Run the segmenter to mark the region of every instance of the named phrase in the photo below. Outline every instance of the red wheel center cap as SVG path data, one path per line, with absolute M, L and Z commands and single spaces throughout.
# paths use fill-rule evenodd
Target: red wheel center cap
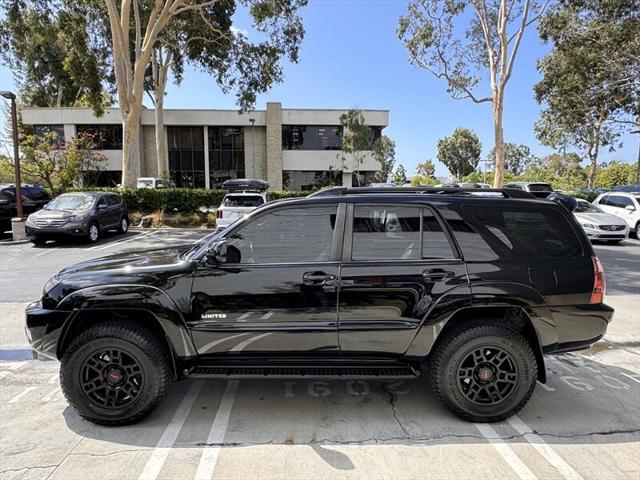
M 111 383 L 118 383 L 122 378 L 122 374 L 117 370 L 113 369 L 108 372 L 107 376 L 107 380 Z

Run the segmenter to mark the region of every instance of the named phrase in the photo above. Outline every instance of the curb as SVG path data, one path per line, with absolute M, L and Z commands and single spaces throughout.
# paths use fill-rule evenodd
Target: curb
M 213 232 L 217 230 L 204 227 L 146 227 L 148 228 L 130 226 L 128 230 L 143 231 L 185 231 L 183 230 L 192 231 L 206 231 Z
M 0 241 L 0 245 L 18 245 L 23 244 L 30 243 L 30 240 L 28 239 L 24 239 L 26 240 L 20 240 L 16 241 L 10 240 L 2 240 Z

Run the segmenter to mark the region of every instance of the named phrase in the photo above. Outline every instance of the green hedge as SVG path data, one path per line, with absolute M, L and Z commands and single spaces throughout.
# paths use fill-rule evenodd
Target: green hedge
M 600 194 L 595 192 L 591 193 L 582 192 L 576 191 L 571 191 L 567 193 L 577 198 L 583 199 L 589 202 L 593 202 L 597 196 Z
M 167 211 L 186 212 L 197 211 L 200 207 L 215 208 L 219 206 L 223 198 L 228 192 L 224 190 L 192 189 L 183 188 L 165 189 L 146 189 L 85 187 L 70 189 L 66 192 L 77 191 L 108 191 L 122 195 L 129 211 L 151 212 L 163 210 Z M 269 198 L 274 200 L 283 198 L 307 196 L 310 192 L 304 191 L 268 191 Z

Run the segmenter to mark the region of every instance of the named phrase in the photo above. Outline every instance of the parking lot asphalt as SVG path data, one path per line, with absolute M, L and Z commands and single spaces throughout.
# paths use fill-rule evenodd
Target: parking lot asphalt
M 115 428 L 99 427 L 81 419 L 65 402 L 58 386 L 58 362 L 33 360 L 22 331 L 24 305 L 37 299 L 45 281 L 63 267 L 79 261 L 129 250 L 142 250 L 196 241 L 209 231 L 179 230 L 155 230 L 108 236 L 96 245 L 48 245 L 41 248 L 26 244 L 16 245 L 0 244 L 0 479 L 277 479 L 358 478 L 379 479 L 458 478 L 579 479 L 640 479 L 640 241 L 628 240 L 617 246 L 595 246 L 607 274 L 608 294 L 606 301 L 617 309 L 608 337 L 589 351 L 546 357 L 549 383 L 538 385 L 530 403 L 514 418 L 495 424 L 473 424 L 458 420 L 441 407 L 424 379 L 407 382 L 343 381 L 186 380 L 173 385 L 166 400 L 149 418 L 133 426 Z

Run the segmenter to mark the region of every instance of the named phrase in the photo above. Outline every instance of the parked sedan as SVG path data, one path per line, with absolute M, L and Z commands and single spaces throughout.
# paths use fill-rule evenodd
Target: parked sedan
M 25 226 L 27 235 L 35 245 L 44 244 L 47 240 L 73 237 L 84 238 L 93 243 L 97 242 L 105 231 L 115 229 L 122 233 L 126 233 L 129 225 L 128 212 L 121 196 L 112 193 L 96 192 L 78 192 L 64 194 L 55 198 L 43 209 L 30 215 L 27 219 Z
M 578 221 L 586 233 L 589 239 L 605 241 L 612 243 L 618 243 L 627 237 L 629 233 L 629 228 L 626 221 L 616 216 L 605 212 L 598 207 L 584 200 L 578 199 L 576 208 L 573 212 Z

